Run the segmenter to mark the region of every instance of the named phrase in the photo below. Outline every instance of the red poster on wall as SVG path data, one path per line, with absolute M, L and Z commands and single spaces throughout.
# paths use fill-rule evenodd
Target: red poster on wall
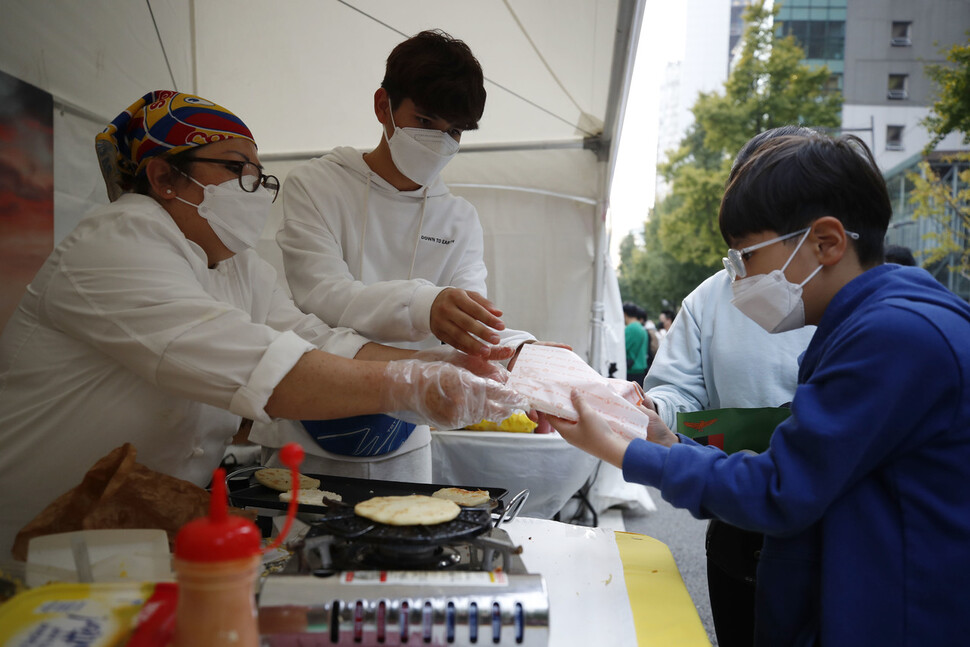
M 53 103 L 51 94 L 0 72 L 0 327 L 4 326 L 19 302 L 24 290 L 53 248 Z

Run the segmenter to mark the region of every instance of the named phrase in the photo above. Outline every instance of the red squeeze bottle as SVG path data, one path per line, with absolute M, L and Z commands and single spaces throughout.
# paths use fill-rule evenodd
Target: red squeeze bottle
M 231 645 L 241 647 L 259 647 L 259 639 L 254 590 L 262 559 L 261 533 L 252 521 L 228 513 L 224 470 L 220 467 L 214 471 L 209 516 L 193 520 L 182 527 L 176 537 L 173 565 L 178 583 L 178 597 L 174 647 L 210 647 L 218 645 Z M 291 469 L 292 490 L 298 490 L 298 467 L 303 459 L 303 449 L 293 442 L 281 449 L 281 461 Z M 297 508 L 295 492 L 288 507 L 286 524 L 274 543 L 266 548 L 267 553 L 281 544 L 290 530 Z

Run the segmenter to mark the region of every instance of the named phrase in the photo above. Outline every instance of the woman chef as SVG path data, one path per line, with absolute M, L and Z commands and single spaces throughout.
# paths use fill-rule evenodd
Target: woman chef
M 0 338 L 0 493 L 0 556 L 8 555 L 16 532 L 51 501 L 80 482 L 90 465 L 126 441 L 137 447 L 138 461 L 153 469 L 205 486 L 243 418 L 269 422 L 271 418 L 316 419 L 408 410 L 441 427 L 454 428 L 485 419 L 503 419 L 513 407 L 529 408 L 507 387 L 448 363 L 408 359 L 414 353 L 376 345 L 345 328 L 332 329 L 314 316 L 302 313 L 277 285 L 275 271 L 253 251 L 280 186 L 277 179 L 263 174 L 250 130 L 230 111 L 200 97 L 171 91 L 153 91 L 135 102 L 95 139 L 111 203 L 87 216 L 54 250 L 29 287 Z

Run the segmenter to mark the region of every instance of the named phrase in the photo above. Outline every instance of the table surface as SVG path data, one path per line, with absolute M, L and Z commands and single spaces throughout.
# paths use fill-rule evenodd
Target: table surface
M 518 518 L 504 527 L 514 542 L 523 547 L 522 558 L 529 572 L 540 573 L 546 582 L 550 607 L 550 645 L 565 647 L 595 644 L 684 646 L 710 646 L 707 635 L 670 552 L 664 543 L 644 535 L 571 525 L 540 519 Z

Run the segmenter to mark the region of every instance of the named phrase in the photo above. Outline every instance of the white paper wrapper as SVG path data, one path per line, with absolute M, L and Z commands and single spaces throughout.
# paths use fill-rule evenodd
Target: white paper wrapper
M 635 383 L 602 377 L 571 350 L 562 348 L 528 343 L 521 350 L 512 370 L 512 375 L 507 385 L 526 397 L 534 409 L 570 420 L 576 420 L 578 415 L 571 401 L 571 394 L 574 390 L 579 392 L 590 406 L 602 416 L 616 433 L 628 439 L 645 438 L 649 420 L 646 414 L 636 406 L 642 399 L 642 392 Z

